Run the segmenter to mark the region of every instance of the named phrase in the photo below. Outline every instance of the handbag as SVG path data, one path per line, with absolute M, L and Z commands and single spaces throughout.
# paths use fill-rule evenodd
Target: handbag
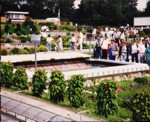
M 114 56 L 118 55 L 118 51 L 112 51 L 112 56 Z

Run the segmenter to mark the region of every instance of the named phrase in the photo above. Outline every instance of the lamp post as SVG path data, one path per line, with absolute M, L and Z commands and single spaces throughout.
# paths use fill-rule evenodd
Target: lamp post
M 36 50 L 37 46 L 37 43 L 40 43 L 41 37 L 41 35 L 37 35 L 33 34 L 31 36 L 31 43 L 34 43 L 35 53 L 35 71 L 37 68 L 37 48 Z

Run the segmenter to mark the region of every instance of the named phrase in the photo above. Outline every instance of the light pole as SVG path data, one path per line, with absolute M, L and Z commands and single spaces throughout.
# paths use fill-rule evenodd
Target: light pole
M 40 43 L 41 39 L 41 35 L 37 35 L 33 34 L 31 36 L 31 43 L 34 43 L 35 53 L 35 71 L 37 68 L 37 51 L 36 46 L 37 48 L 37 43 Z

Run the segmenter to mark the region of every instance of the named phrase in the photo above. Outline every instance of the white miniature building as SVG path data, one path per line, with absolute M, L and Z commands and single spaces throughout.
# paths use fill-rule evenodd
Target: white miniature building
M 7 11 L 6 13 L 5 11 L 6 22 L 17 23 L 23 23 L 25 20 L 25 15 L 29 14 L 29 12 L 25 12 L 15 11 Z

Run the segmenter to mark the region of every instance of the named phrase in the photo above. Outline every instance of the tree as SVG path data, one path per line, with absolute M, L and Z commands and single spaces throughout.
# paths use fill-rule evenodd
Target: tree
M 84 104 L 84 100 L 83 87 L 83 83 L 87 80 L 81 75 L 73 75 L 69 81 L 68 86 L 68 91 L 67 89 L 68 93 L 68 97 L 70 102 L 73 107 L 77 108 L 83 105 Z
M 57 103 L 57 102 L 64 101 L 64 100 L 66 93 L 66 82 L 64 78 L 64 74 L 62 74 L 62 72 L 56 70 L 52 72 L 51 75 L 50 79 L 51 79 L 50 83 L 49 84 L 50 100 Z
M 150 1 L 148 1 L 145 9 L 144 14 L 146 16 L 150 16 Z
M 45 70 L 43 70 L 37 69 L 34 74 L 32 79 L 33 87 L 32 91 L 34 96 L 40 96 L 44 91 L 45 88 L 46 90 L 46 86 L 47 74 Z
M 10 29 L 8 24 L 6 24 L 5 27 L 4 32 L 7 33 L 9 32 L 9 28 Z
M 131 105 L 132 116 L 132 120 L 135 121 L 150 121 L 150 95 L 147 94 L 143 92 L 141 93 L 137 93 L 134 95 L 132 101 L 131 99 L 131 104 L 132 106 Z
M 19 9 L 19 8 L 16 1 L 20 1 L 18 0 L 1 0 L 1 16 L 4 16 L 5 12 L 8 11 L 18 11 Z M 22 1 L 24 0 L 19 0 Z
M 116 99 L 117 101 L 116 96 L 116 88 L 117 88 L 115 83 L 113 82 L 104 82 L 100 83 L 100 84 L 97 91 L 97 97 L 98 103 L 97 101 L 98 111 L 100 115 L 105 115 L 103 116 L 108 117 L 109 115 L 113 115 L 114 113 L 118 111 L 118 105 Z
M 15 30 L 15 32 L 21 32 L 22 30 L 22 28 L 21 24 L 17 24 Z
M 136 7 L 137 5 L 137 0 L 102 0 L 82 0 L 78 10 L 77 9 L 76 15 L 76 19 L 80 21 L 77 22 L 87 23 L 85 24 L 100 25 L 116 25 L 114 26 L 122 25 L 126 25 L 127 23 L 132 25 L 133 21 L 133 17 L 137 15 L 137 11 L 138 12 Z
M 10 87 L 12 84 L 13 70 L 13 64 L 9 62 L 0 62 L 0 77 L 1 75 L 0 79 L 1 85 L 6 87 Z
M 28 89 L 28 76 L 25 69 L 22 67 L 18 67 L 14 74 L 13 81 L 13 85 L 17 87 L 19 90 L 23 90 Z

